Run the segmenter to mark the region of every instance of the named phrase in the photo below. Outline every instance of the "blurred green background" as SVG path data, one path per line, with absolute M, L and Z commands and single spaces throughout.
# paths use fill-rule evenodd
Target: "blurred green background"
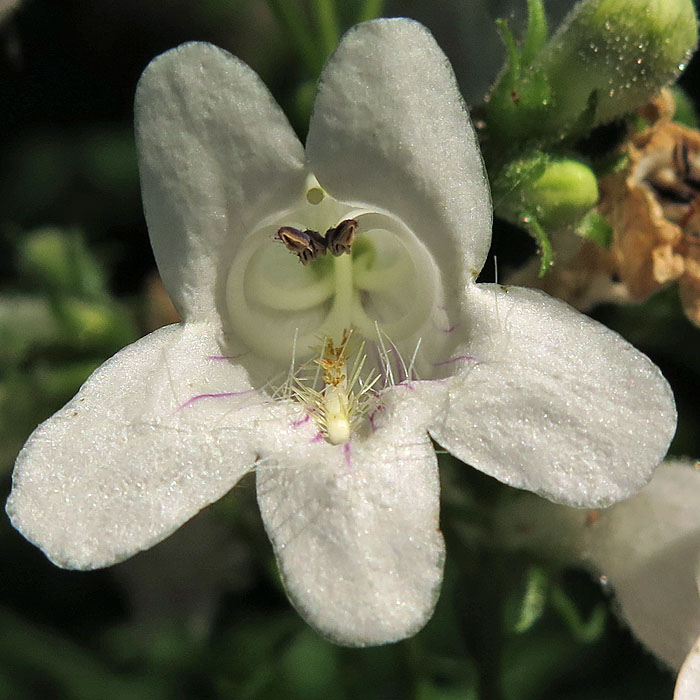
M 324 641 L 298 618 L 281 589 L 248 481 L 160 546 L 110 570 L 85 573 L 59 570 L 0 518 L 0 699 L 292 698 L 458 700 L 594 700 L 671 698 L 674 676 L 645 652 L 618 621 L 609 591 L 581 571 L 551 571 L 543 563 L 497 550 L 489 536 L 493 508 L 508 489 L 443 455 L 443 523 L 449 559 L 442 596 L 432 622 L 413 639 L 378 649 L 344 650 Z M 27 0 L 5 16 L 0 2 L 0 313 L 0 474 L 4 501 L 14 457 L 31 430 L 69 399 L 91 370 L 125 344 L 174 318 L 158 283 L 141 208 L 132 129 L 132 104 L 136 81 L 149 60 L 165 50 L 187 40 L 210 40 L 239 56 L 261 75 L 303 138 L 317 72 L 333 41 L 317 24 L 312 5 L 290 0 Z M 510 16 L 516 28 L 525 13 L 524 1 L 422 0 L 388 3 L 349 0 L 338 4 L 338 30 L 343 31 L 363 15 L 411 16 L 428 25 L 453 63 L 467 102 L 478 103 L 502 64 L 503 52 L 492 20 Z M 593 315 L 622 333 L 661 367 L 676 391 L 680 420 L 673 453 L 700 457 L 700 332 L 683 317 L 674 287 L 639 307 L 599 307 Z M 536 251 L 530 238 L 511 226 L 496 221 L 493 251 L 504 269 L 521 263 Z M 281 21 L 292 12 L 313 36 L 312 50 L 300 55 L 298 36 Z M 693 63 L 680 81 L 695 101 L 700 73 Z M 572 3 L 549 2 L 546 9 L 554 26 Z

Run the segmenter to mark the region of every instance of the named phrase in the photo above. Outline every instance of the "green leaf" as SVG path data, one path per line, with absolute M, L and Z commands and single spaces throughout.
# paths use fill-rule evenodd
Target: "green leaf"
M 339 672 L 338 648 L 308 628 L 304 628 L 291 642 L 280 660 L 280 689 L 286 698 L 297 698 L 305 700 L 329 700 L 340 697 L 341 687 Z
M 339 31 L 335 0 L 312 0 L 311 4 L 316 16 L 316 21 L 318 28 L 320 42 L 319 43 L 323 53 L 324 64 L 328 57 L 335 49 L 340 38 Z
M 31 676 L 34 681 L 33 687 L 40 687 L 35 681 L 48 681 L 58 689 L 56 695 L 67 700 L 147 700 L 164 699 L 168 696 L 159 678 L 129 678 L 111 671 L 106 665 L 92 654 L 59 635 L 31 625 L 8 611 L 2 610 L 0 614 L 0 658 L 16 672 Z
M 323 52 L 319 50 L 315 38 L 303 18 L 301 9 L 297 3 L 290 0 L 267 0 L 269 7 L 281 26 L 284 32 L 289 38 L 294 46 L 301 61 L 304 65 L 310 77 L 316 79 L 322 70 L 324 62 Z
M 506 621 L 506 628 L 518 634 L 528 631 L 543 615 L 546 605 L 549 586 L 549 578 L 544 570 L 537 566 L 529 566 L 522 587 L 508 602 L 505 611 Z
M 358 22 L 362 22 L 381 17 L 383 12 L 383 7 L 384 3 L 383 0 L 364 0 L 361 7 L 357 20 Z

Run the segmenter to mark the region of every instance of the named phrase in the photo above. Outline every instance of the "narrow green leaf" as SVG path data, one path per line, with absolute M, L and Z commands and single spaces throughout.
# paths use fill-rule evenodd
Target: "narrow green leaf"
M 358 17 L 358 22 L 368 21 L 382 16 L 384 3 L 383 0 L 364 0 L 361 7 Z
M 301 8 L 295 3 L 285 0 L 267 0 L 269 7 L 296 49 L 309 75 L 315 79 L 320 74 L 324 62 L 324 58 L 318 48 L 313 34 L 302 18 Z
M 327 58 L 335 49 L 339 40 L 339 31 L 335 0 L 312 0 L 312 5 L 316 18 L 320 40 L 320 45 L 323 55 L 323 63 Z

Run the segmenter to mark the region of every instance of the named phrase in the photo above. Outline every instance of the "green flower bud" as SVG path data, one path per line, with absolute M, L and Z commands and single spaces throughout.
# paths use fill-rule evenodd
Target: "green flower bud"
M 575 124 L 587 110 L 592 110 L 591 126 L 608 122 L 643 105 L 665 85 L 673 81 L 685 67 L 697 45 L 698 37 L 697 18 L 692 0 L 584 0 L 576 5 L 535 61 L 534 67 L 545 75 L 552 92 L 552 102 L 548 120 L 550 128 L 561 129 Z
M 542 0 L 528 0 L 529 14 L 528 28 L 520 47 L 504 22 L 499 27 L 509 55 L 502 72 L 488 97 L 486 119 L 492 142 L 491 147 L 496 153 L 513 151 L 513 144 L 537 138 L 541 144 L 580 137 L 596 125 L 608 122 L 645 104 L 684 69 L 697 44 L 698 37 L 697 18 L 692 0 L 583 0 L 576 5 L 550 40 L 545 43 L 546 29 L 542 13 Z
M 534 216 L 545 230 L 551 231 L 575 224 L 596 205 L 599 196 L 596 176 L 589 167 L 578 161 L 570 159 L 551 160 L 535 169 L 532 164 L 541 162 L 541 156 L 514 162 L 508 166 L 506 180 L 509 184 L 510 191 L 499 204 L 495 195 L 497 213 L 505 218 L 520 224 L 524 216 Z

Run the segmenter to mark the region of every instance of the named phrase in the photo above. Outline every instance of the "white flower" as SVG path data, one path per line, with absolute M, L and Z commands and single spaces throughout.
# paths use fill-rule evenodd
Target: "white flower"
M 583 562 L 611 583 L 616 595 L 621 615 L 635 635 L 656 655 L 676 670 L 682 667 L 676 687 L 675 700 L 697 700 L 700 681 L 700 469 L 688 459 L 664 462 L 657 470 L 651 482 L 636 496 L 601 511 L 587 511 L 561 507 L 530 496 L 520 497 L 501 514 L 506 527 L 504 538 L 512 545 L 547 552 L 567 561 Z
M 389 642 L 415 633 L 430 616 L 441 581 L 445 545 L 439 530 L 439 480 L 430 435 L 462 460 L 503 481 L 569 504 L 607 504 L 640 489 L 664 454 L 675 426 L 674 399 L 658 369 L 617 335 L 538 291 L 474 283 L 490 243 L 490 201 L 478 147 L 449 65 L 427 30 L 410 20 L 382 20 L 361 25 L 347 34 L 322 75 L 305 151 L 260 79 L 239 60 L 208 44 L 190 43 L 156 58 L 142 76 L 136 95 L 136 129 L 146 218 L 162 278 L 185 322 L 148 335 L 104 364 L 66 407 L 37 429 L 18 458 L 8 510 L 15 526 L 60 566 L 85 569 L 109 565 L 159 542 L 256 467 L 259 504 L 290 598 L 310 624 L 340 644 L 363 645 Z M 292 362 L 308 364 L 321 337 L 340 345 L 342 332 L 352 329 L 352 343 L 365 339 L 365 350 L 348 347 L 349 365 L 367 355 L 360 377 L 366 389 L 347 427 L 332 411 L 358 396 L 345 384 L 313 396 L 304 372 L 278 393 Z M 322 233 L 352 218 L 359 225 L 351 255 L 326 255 L 305 266 L 274 237 L 282 226 Z M 381 380 L 367 391 L 372 368 Z

